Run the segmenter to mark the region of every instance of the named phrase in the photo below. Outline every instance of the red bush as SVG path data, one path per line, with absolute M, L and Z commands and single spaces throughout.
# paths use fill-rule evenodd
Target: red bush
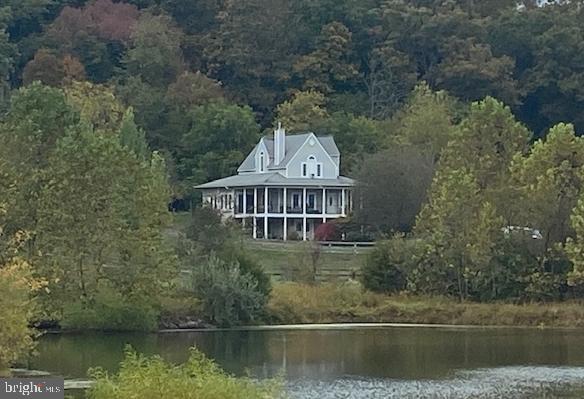
M 320 241 L 330 241 L 338 239 L 338 230 L 336 225 L 332 223 L 323 223 L 316 228 L 315 233 L 315 240 Z

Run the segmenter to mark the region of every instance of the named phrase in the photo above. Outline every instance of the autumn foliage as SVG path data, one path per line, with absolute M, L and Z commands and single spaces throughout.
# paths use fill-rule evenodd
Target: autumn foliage
M 315 239 L 318 241 L 332 241 L 338 239 L 339 233 L 337 227 L 334 223 L 323 223 L 316 228 L 315 233 Z

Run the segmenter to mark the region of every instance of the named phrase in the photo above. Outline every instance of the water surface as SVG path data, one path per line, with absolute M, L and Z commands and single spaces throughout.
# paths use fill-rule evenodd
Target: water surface
M 180 363 L 188 359 L 188 348 L 195 346 L 214 359 L 226 370 L 237 375 L 250 374 L 258 378 L 265 378 L 284 373 L 292 398 L 501 398 L 584 398 L 584 332 L 576 330 L 496 329 L 422 328 L 360 328 L 351 329 L 238 331 L 211 331 L 152 334 L 112 334 L 48 335 L 39 340 L 40 355 L 32 361 L 30 367 L 73 378 L 85 377 L 87 368 L 99 366 L 115 372 L 127 344 L 140 352 L 160 355 L 171 362 Z

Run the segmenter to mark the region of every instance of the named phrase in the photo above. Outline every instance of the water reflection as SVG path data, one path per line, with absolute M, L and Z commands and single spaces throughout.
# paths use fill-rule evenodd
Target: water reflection
M 507 380 L 494 383 L 514 386 L 515 392 L 520 392 L 524 386 L 540 384 L 537 379 L 526 379 L 520 376 L 533 372 L 536 376 L 545 374 L 540 370 L 557 370 L 549 375 L 560 376 L 577 369 L 575 376 L 584 380 L 580 367 L 584 367 L 584 336 L 580 331 L 558 330 L 500 329 L 368 328 L 362 329 L 267 331 L 231 331 L 155 334 L 52 335 L 44 337 L 39 344 L 40 357 L 32 360 L 30 367 L 50 371 L 70 377 L 84 377 L 89 367 L 100 366 L 113 371 L 117 369 L 125 345 L 130 344 L 138 351 L 149 354 L 159 354 L 171 362 L 179 363 L 188 359 L 188 348 L 196 346 L 230 372 L 239 375 L 249 373 L 260 378 L 274 376 L 283 370 L 288 380 L 294 382 L 297 392 L 303 392 L 304 387 L 310 391 L 324 383 L 332 393 L 334 385 L 346 390 L 346 385 L 360 385 L 365 392 L 374 392 L 371 387 L 379 386 L 386 391 L 397 387 L 404 392 L 401 397 L 408 397 L 412 385 L 438 390 L 445 386 L 453 389 L 464 384 L 483 387 L 483 393 L 488 394 L 489 381 L 498 381 L 493 374 L 463 374 L 485 370 L 514 370 L 516 378 L 511 381 L 528 381 L 523 385 L 515 385 Z M 347 396 L 357 398 L 370 396 Z

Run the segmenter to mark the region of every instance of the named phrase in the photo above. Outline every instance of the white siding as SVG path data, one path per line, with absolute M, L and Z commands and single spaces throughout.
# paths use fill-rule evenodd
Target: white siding
M 310 137 L 297 152 L 288 165 L 287 170 L 287 177 L 292 178 L 299 178 L 304 177 L 311 178 L 311 174 L 314 174 L 315 179 L 319 178 L 317 175 L 317 165 L 320 164 L 322 175 L 320 178 L 333 179 L 338 178 L 338 171 L 337 166 L 315 137 Z M 307 164 L 307 176 L 302 176 L 303 164 Z M 310 157 L 314 157 L 314 161 L 309 160 Z

